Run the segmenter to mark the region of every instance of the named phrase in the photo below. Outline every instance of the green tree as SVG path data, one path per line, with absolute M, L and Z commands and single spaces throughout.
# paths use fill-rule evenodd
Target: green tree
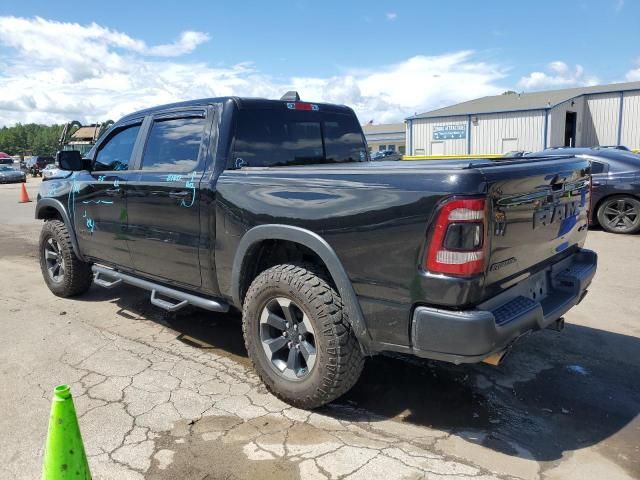
M 63 127 L 59 125 L 23 124 L 19 123 L 12 127 L 4 127 L 0 128 L 0 150 L 11 155 L 18 155 L 22 156 L 35 155 L 54 155 L 58 148 L 58 139 Z

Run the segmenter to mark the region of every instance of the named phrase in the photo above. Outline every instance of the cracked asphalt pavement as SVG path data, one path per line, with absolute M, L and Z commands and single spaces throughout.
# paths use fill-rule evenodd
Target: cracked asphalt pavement
M 0 430 L 0 479 L 30 479 L 39 477 L 53 386 L 70 383 L 94 479 L 387 479 L 640 479 L 640 272 L 640 236 L 618 236 L 592 230 L 587 244 L 601 255 L 599 271 L 587 299 L 567 315 L 565 332 L 540 331 L 521 340 L 499 368 L 484 365 L 458 366 L 393 355 L 369 358 L 363 376 L 353 390 L 330 406 L 311 412 L 290 407 L 268 393 L 253 372 L 244 350 L 239 316 L 190 310 L 171 315 L 148 304 L 148 293 L 125 285 L 108 291 L 95 286 L 85 295 L 69 301 L 52 296 L 42 280 L 35 252 L 41 223 L 32 219 L 34 204 L 17 204 L 19 184 L 0 186 L 0 311 L 3 329 L 0 338 L 0 372 L 2 384 Z M 34 199 L 39 181 L 29 179 L 29 193 Z

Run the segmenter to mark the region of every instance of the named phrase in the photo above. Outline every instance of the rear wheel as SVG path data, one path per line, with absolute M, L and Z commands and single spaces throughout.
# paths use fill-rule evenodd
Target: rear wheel
M 599 223 L 603 229 L 609 232 L 627 234 L 634 233 L 640 230 L 640 201 L 632 197 L 626 196 L 617 196 L 606 199 L 600 206 L 597 214 Z
M 335 290 L 309 267 L 285 264 L 273 267 L 263 272 L 253 281 L 246 295 L 243 311 L 243 329 L 246 347 L 255 369 L 269 390 L 285 402 L 300 408 L 315 408 L 330 402 L 345 393 L 355 384 L 363 368 L 364 358 L 359 345 L 347 322 L 341 299 Z
M 45 223 L 41 232 L 39 245 L 41 270 L 45 281 L 49 289 L 56 295 L 62 297 L 69 297 L 86 292 L 92 283 L 91 264 L 79 260 L 74 253 L 66 225 L 61 220 L 50 220 Z

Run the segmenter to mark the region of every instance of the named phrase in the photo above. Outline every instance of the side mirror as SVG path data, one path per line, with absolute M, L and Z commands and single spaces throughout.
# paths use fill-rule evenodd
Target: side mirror
M 82 157 L 79 151 L 75 150 L 65 150 L 61 151 L 58 151 L 56 155 L 56 160 L 59 166 L 62 170 L 73 171 L 80 171 L 84 169 Z

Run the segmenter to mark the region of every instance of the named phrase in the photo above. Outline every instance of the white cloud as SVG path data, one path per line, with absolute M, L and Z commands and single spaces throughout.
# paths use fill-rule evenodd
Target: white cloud
M 635 69 L 628 71 L 626 75 L 626 80 L 629 81 L 640 81 L 640 67 Z
M 181 55 L 191 52 L 201 44 L 207 42 L 210 38 L 208 34 L 206 33 L 194 31 L 186 31 L 181 34 L 179 39 L 175 42 L 171 44 L 154 46 L 147 49 L 146 52 L 151 55 L 164 56 L 168 57 Z
M 637 67 L 627 72 L 625 76 L 626 81 L 640 81 L 640 58 L 638 59 L 637 59 L 635 63 L 636 63 Z
M 572 68 L 564 62 L 560 61 L 555 61 L 547 64 L 548 73 L 537 71 L 521 78 L 517 84 L 518 88 L 526 91 L 568 88 L 582 86 L 597 85 L 598 81 L 597 77 L 586 75 L 581 65 L 576 65 Z
M 396 20 L 398 16 L 397 13 L 393 12 L 389 12 L 385 14 L 386 18 L 390 21 L 394 21 Z
M 507 75 L 504 67 L 479 61 L 472 50 L 429 56 L 415 56 L 398 63 L 369 70 L 349 70 L 339 75 L 322 77 L 301 76 L 275 79 L 246 61 L 227 67 L 215 67 L 207 63 L 176 58 L 191 51 L 210 37 L 200 32 L 184 32 L 176 42 L 166 45 L 149 46 L 142 40 L 94 23 L 87 25 L 58 22 L 37 18 L 0 17 L 0 113 L 0 125 L 34 121 L 45 123 L 64 122 L 74 119 L 87 122 L 116 119 L 127 113 L 154 105 L 195 98 L 232 95 L 278 98 L 287 90 L 297 89 L 305 100 L 341 103 L 353 106 L 362 121 L 373 119 L 378 123 L 403 120 L 406 116 L 482 96 L 496 94 L 508 89 L 498 83 Z

